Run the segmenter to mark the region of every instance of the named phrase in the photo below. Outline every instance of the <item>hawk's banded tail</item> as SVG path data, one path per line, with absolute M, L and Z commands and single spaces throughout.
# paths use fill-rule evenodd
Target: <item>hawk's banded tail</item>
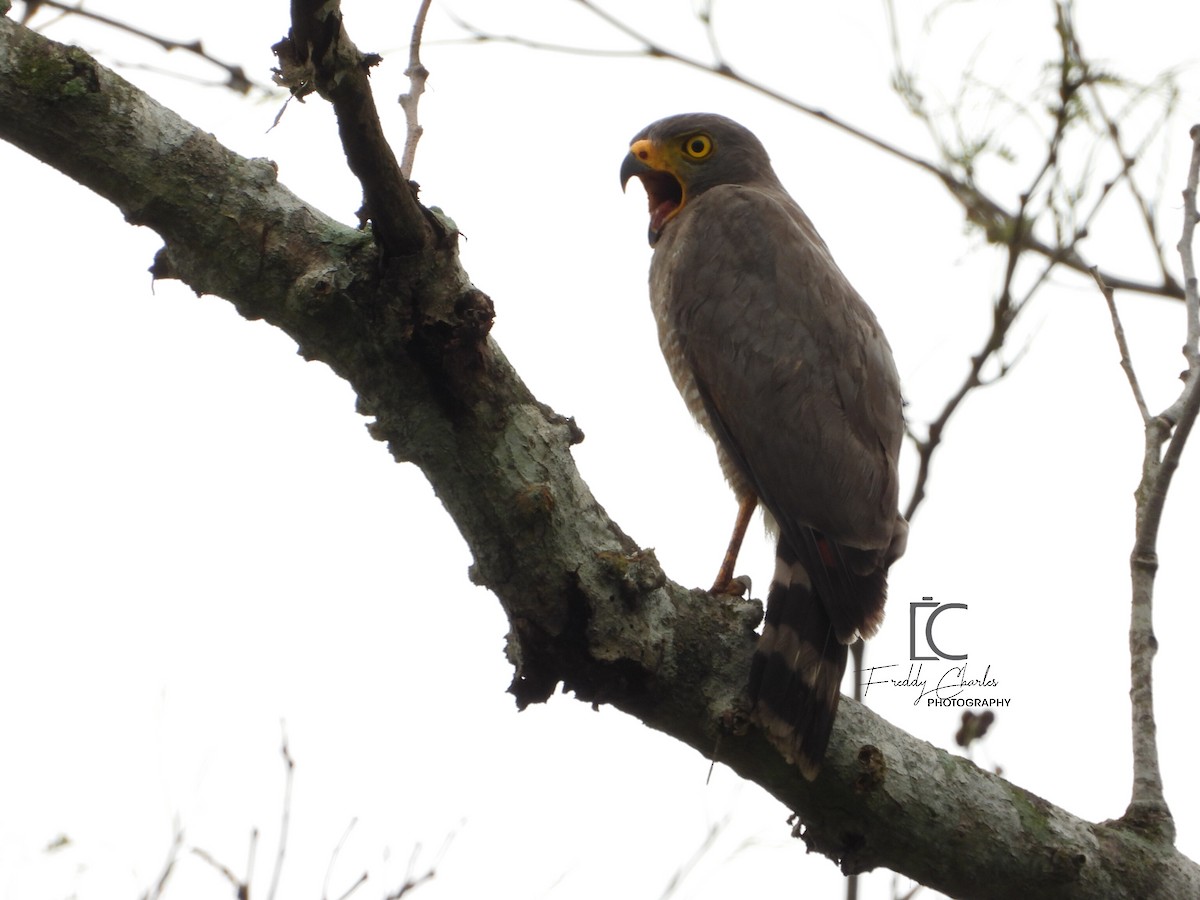
M 799 553 L 784 534 L 779 537 L 775 576 L 769 590 L 763 630 L 752 661 L 749 688 L 753 720 L 789 762 L 796 764 L 808 781 L 815 778 L 825 754 L 840 698 L 840 685 L 846 668 L 848 647 L 859 632 L 870 637 L 880 624 L 886 591 L 886 574 L 880 570 L 866 576 L 854 574 L 846 562 L 844 549 L 810 532 Z M 836 611 L 838 622 L 831 620 L 830 609 Z

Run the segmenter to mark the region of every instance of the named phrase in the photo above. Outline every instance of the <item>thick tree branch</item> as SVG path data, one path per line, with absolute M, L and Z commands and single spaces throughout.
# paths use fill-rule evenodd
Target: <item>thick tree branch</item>
M 378 54 L 360 52 L 344 29 L 339 2 L 324 0 L 292 0 L 292 25 L 288 35 L 273 47 L 280 63 L 276 79 L 300 98 L 314 91 L 332 104 L 349 166 L 364 188 L 363 222 L 369 219 L 385 260 L 418 252 L 432 240 L 437 219 L 425 219 L 416 198 L 415 186 L 410 185 L 383 132 L 369 83 L 369 70 L 382 60 Z
M 1200 896 L 1200 866 L 1118 822 L 1090 824 L 959 758 L 919 741 L 845 698 L 821 776 L 810 785 L 753 730 L 746 732 L 739 702 L 762 610 L 752 603 L 685 590 L 667 579 L 650 552 L 640 550 L 605 513 L 580 478 L 569 450 L 580 432 L 534 399 L 487 333 L 492 310 L 459 267 L 453 233 L 418 243 L 419 249 L 384 266 L 375 242 L 308 207 L 279 184 L 269 162 L 239 158 L 90 59 L 0 18 L 0 134 L 117 204 L 131 221 L 154 228 L 165 239 L 154 272 L 228 299 L 247 317 L 265 319 L 293 336 L 306 358 L 323 360 L 354 386 L 375 438 L 386 441 L 394 456 L 420 465 L 474 553 L 473 579 L 494 591 L 510 621 L 509 653 L 516 669 L 511 689 L 521 706 L 550 697 L 560 683 L 584 702 L 609 703 L 708 756 L 718 746 L 718 759 L 799 813 L 805 842 L 853 872 L 884 865 L 959 897 L 1155 897 Z

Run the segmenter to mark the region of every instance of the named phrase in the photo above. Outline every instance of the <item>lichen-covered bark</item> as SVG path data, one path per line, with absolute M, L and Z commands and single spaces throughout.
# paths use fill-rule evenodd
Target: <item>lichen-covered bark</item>
M 471 285 L 457 261 L 455 234 L 416 204 L 404 232 L 418 237 L 383 258 L 372 235 L 343 227 L 280 186 L 269 161 L 241 159 L 86 56 L 0 18 L 0 135 L 107 198 L 132 222 L 153 228 L 165 240 L 153 271 L 232 302 L 246 318 L 262 318 L 292 335 L 307 358 L 323 360 L 353 385 L 374 435 L 398 458 L 421 466 L 476 557 L 471 578 L 494 591 L 509 617 L 514 696 L 521 705 L 542 701 L 561 683 L 586 702 L 609 703 L 733 768 L 798 812 L 808 846 L 839 861 L 847 872 L 886 866 L 959 897 L 1200 897 L 1200 869 L 1167 844 L 1151 842 L 1115 825 L 1087 823 L 962 760 L 915 739 L 844 697 L 822 774 L 810 785 L 745 724 L 738 706 L 760 614 L 758 604 L 687 591 L 667 579 L 651 553 L 640 550 L 608 517 L 579 476 L 569 448 L 582 437 L 574 425 L 536 401 L 489 336 L 491 301 Z

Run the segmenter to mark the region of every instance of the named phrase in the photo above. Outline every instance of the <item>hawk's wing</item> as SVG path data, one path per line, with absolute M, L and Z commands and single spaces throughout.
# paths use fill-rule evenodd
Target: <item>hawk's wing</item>
M 849 568 L 863 575 L 886 571 L 889 548 L 903 523 L 897 513 L 897 459 L 903 434 L 899 380 L 888 344 L 872 312 L 842 274 L 807 217 L 782 189 L 726 185 L 712 188 L 685 206 L 656 248 L 652 281 L 661 291 L 684 358 L 708 412 L 715 436 L 743 471 L 786 537 L 799 547 L 813 541 L 814 530 L 837 545 Z M 831 616 L 843 641 L 848 624 L 831 608 Z M 839 603 L 838 596 L 822 596 L 826 606 Z

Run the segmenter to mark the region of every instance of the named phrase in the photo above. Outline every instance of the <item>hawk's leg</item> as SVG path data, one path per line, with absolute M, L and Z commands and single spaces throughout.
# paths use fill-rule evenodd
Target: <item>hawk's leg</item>
M 742 594 L 746 589 L 744 584 L 733 581 L 733 573 L 742 543 L 751 518 L 757 506 L 757 498 L 753 493 L 739 501 L 739 506 L 733 532 L 720 569 L 711 591 L 715 594 Z

